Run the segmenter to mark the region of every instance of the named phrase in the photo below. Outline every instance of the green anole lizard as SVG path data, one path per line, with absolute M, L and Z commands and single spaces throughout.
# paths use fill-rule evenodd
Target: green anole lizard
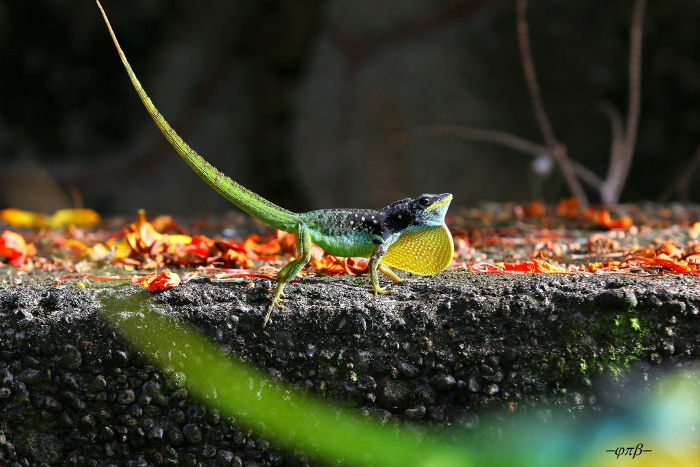
M 278 272 L 276 290 L 263 322 L 265 328 L 274 306 L 283 307 L 280 303 L 285 285 L 296 277 L 311 258 L 311 244 L 315 243 L 331 254 L 343 257 L 369 257 L 369 271 L 374 293 L 389 293 L 379 285 L 378 270 L 397 282 L 402 280 L 389 268 L 392 267 L 419 275 L 432 275 L 444 271 L 452 260 L 454 249 L 452 237 L 445 223 L 445 216 L 452 198 L 452 194 L 424 194 L 416 198 L 399 200 L 378 211 L 366 209 L 326 209 L 300 213 L 291 212 L 263 198 L 221 173 L 195 152 L 172 128 L 153 104 L 134 73 L 119 44 L 101 4 L 97 1 L 110 34 L 134 88 L 157 126 L 171 145 L 192 169 L 215 190 L 245 212 L 280 230 L 296 235 L 297 256 Z

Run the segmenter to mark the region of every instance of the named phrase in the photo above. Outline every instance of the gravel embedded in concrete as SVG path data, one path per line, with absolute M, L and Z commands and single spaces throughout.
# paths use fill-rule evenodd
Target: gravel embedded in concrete
M 160 312 L 188 321 L 228 352 L 299 388 L 336 401 L 384 422 L 398 419 L 426 425 L 456 425 L 471 430 L 479 427 L 480 419 L 493 407 L 522 412 L 545 400 L 575 414 L 614 407 L 618 387 L 651 384 L 665 369 L 697 363 L 700 340 L 700 287 L 695 277 L 667 276 L 650 278 L 592 275 L 495 275 L 454 272 L 431 278 L 411 278 L 402 283 L 389 285 L 393 294 L 374 297 L 366 277 L 307 277 L 287 287 L 289 311 L 275 310 L 270 325 L 262 330 L 262 316 L 271 297 L 262 281 L 220 284 L 201 279 L 161 293 L 148 294 L 133 286 L 96 283 L 82 290 L 69 281 L 59 285 L 28 281 L 20 285 L 0 285 L 0 464 L 148 465 L 179 462 L 185 465 L 276 465 L 309 463 L 307 456 L 283 450 L 191 397 L 184 373 L 164 374 L 127 345 L 99 316 L 100 294 L 142 295 Z

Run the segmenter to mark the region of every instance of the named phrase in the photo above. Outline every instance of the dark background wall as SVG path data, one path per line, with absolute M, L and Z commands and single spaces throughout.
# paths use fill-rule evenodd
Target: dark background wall
M 135 71 L 163 114 L 192 146 L 227 174 L 281 205 L 298 210 L 335 206 L 379 207 L 395 199 L 424 192 L 453 192 L 459 205 L 481 200 L 522 200 L 540 196 L 550 201 L 569 194 L 557 172 L 541 180 L 531 172 L 531 157 L 491 144 L 435 139 L 395 146 L 397 134 L 428 125 L 449 124 L 501 129 L 541 143 L 523 76 L 517 45 L 514 2 L 506 0 L 324 1 L 320 0 L 144 1 L 104 1 L 104 6 Z M 153 213 L 197 214 L 227 210 L 230 205 L 197 179 L 161 138 L 132 89 L 93 1 L 0 1 L 0 208 L 8 206 L 49 211 L 72 204 L 70 192 L 81 194 L 84 204 L 105 214 L 130 213 L 141 206 Z M 534 55 L 544 100 L 558 137 L 567 144 L 571 157 L 603 175 L 607 168 L 610 139 L 609 125 L 598 109 L 601 100 L 626 108 L 629 29 L 632 1 L 532 0 L 528 12 Z M 642 79 L 642 108 L 638 147 L 622 201 L 657 199 L 684 171 L 700 139 L 700 3 L 688 0 L 649 1 L 645 22 Z M 689 200 L 700 201 L 700 189 L 691 184 Z

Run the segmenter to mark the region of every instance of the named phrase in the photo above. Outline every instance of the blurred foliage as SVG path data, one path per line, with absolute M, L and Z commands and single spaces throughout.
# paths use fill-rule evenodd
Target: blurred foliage
M 161 367 L 184 373 L 190 388 L 206 401 L 260 433 L 287 445 L 327 459 L 340 458 L 353 464 L 394 465 L 426 465 L 431 466 L 468 465 L 477 457 L 431 434 L 392 429 L 377 422 L 338 408 L 333 408 L 303 394 L 296 394 L 282 384 L 271 380 L 259 371 L 232 360 L 184 323 L 177 323 L 143 305 L 147 302 L 136 297 L 129 300 L 104 300 L 103 316 L 127 339 L 156 361 Z

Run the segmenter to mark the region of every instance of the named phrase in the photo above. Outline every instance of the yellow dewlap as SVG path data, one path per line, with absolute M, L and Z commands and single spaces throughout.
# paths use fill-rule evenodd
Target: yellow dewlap
M 382 264 L 419 275 L 432 275 L 441 272 L 447 268 L 452 261 L 454 250 L 454 246 L 451 234 L 446 226 L 442 225 L 415 232 L 409 232 L 404 234 L 388 248 L 387 252 L 381 259 Z

